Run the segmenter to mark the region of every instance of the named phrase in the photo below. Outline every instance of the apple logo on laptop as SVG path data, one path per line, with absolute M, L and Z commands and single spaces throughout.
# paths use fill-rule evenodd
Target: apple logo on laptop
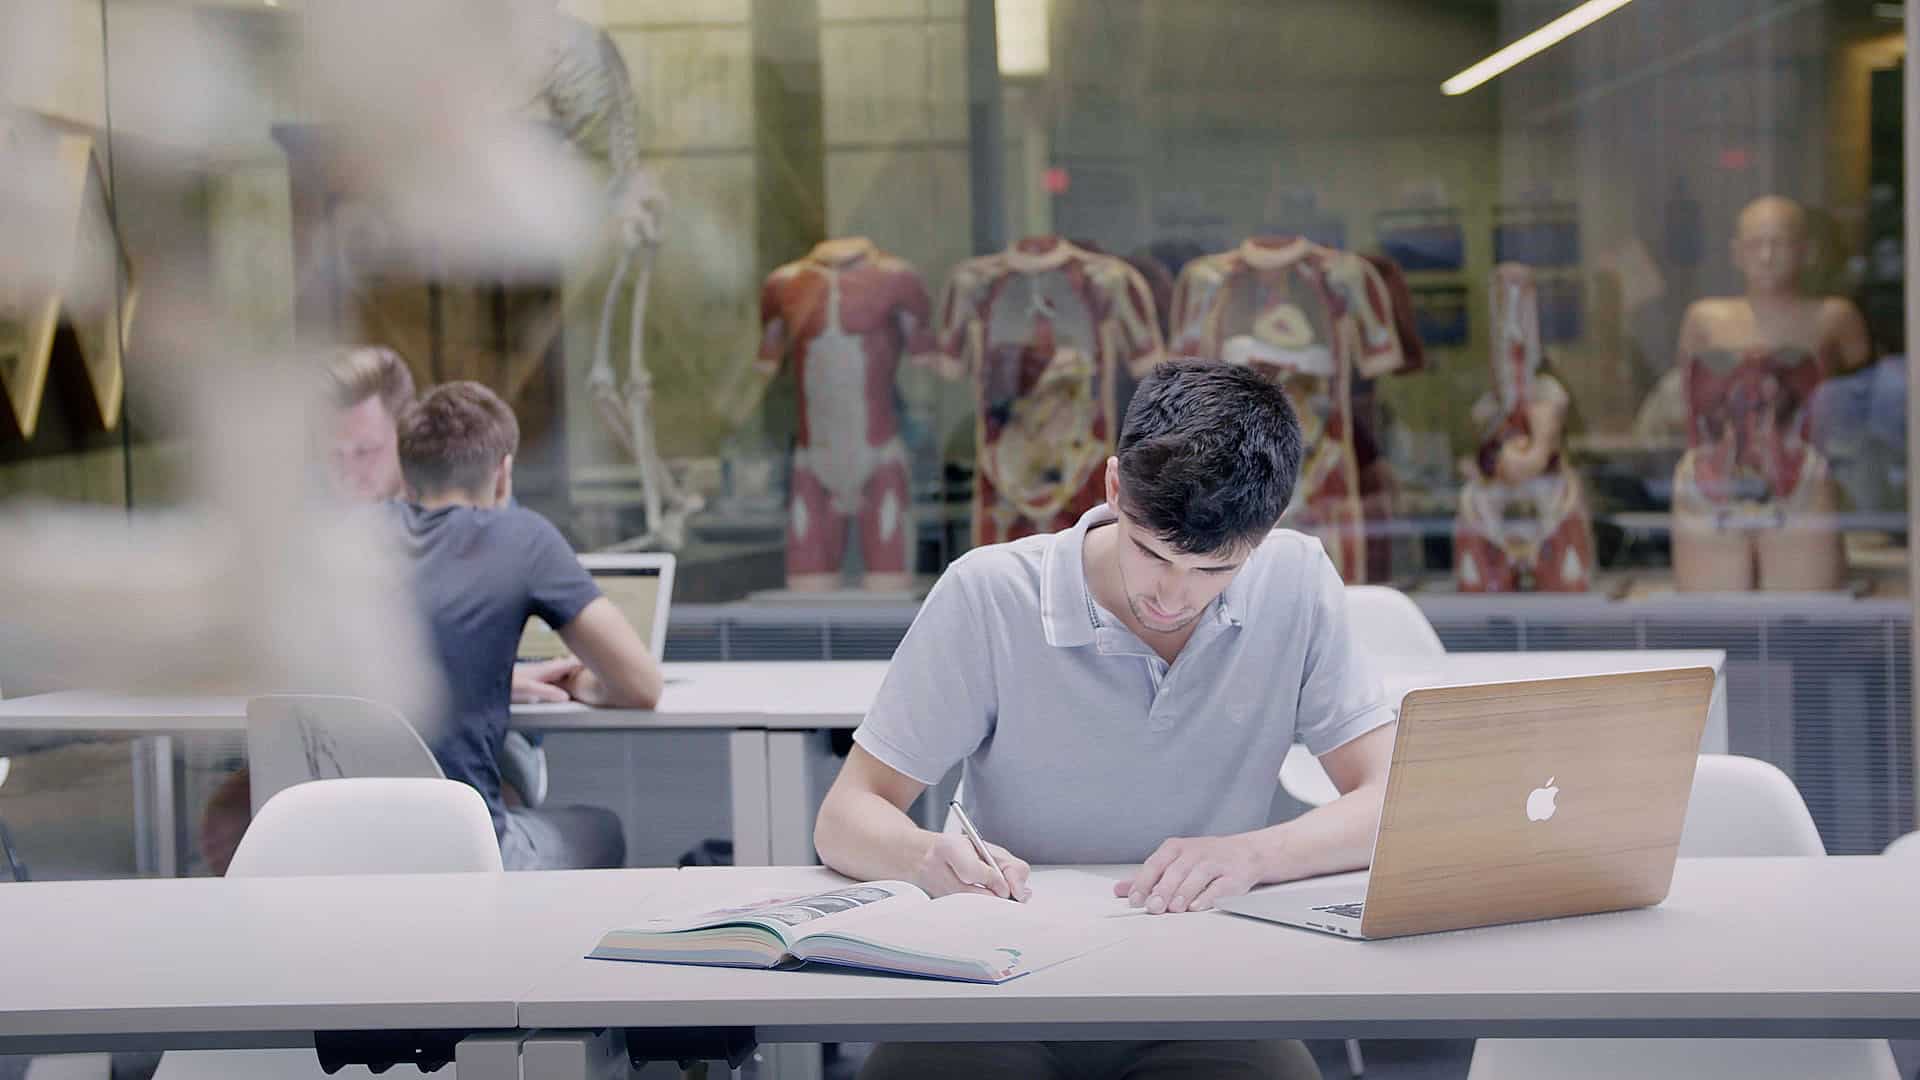
M 1546 821 L 1553 817 L 1557 809 L 1555 801 L 1559 788 L 1554 786 L 1556 778 L 1550 777 L 1545 785 L 1532 791 L 1527 799 L 1526 814 L 1530 821 Z

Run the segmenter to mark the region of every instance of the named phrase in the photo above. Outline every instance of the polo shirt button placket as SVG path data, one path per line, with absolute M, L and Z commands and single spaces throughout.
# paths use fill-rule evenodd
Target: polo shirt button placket
M 1149 711 L 1149 729 L 1155 731 L 1166 731 L 1174 725 L 1177 713 L 1173 706 L 1172 683 L 1170 678 L 1171 668 L 1156 656 L 1149 659 L 1149 663 L 1156 671 L 1154 700 Z

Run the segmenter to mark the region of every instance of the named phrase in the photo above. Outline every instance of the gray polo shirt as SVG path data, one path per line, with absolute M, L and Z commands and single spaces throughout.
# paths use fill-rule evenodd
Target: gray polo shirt
M 1266 826 L 1282 760 L 1297 733 L 1313 753 L 1322 754 L 1393 719 L 1381 683 L 1348 637 L 1343 584 L 1317 539 L 1284 529 L 1273 532 L 1201 617 L 1191 638 L 1171 667 L 1091 597 L 1081 553 L 1087 529 L 1114 521 L 1104 504 L 1088 512 L 1072 530 L 976 549 L 953 563 L 935 586 L 893 658 L 877 699 L 853 738 L 877 759 L 923 783 L 934 784 L 964 760 L 964 804 L 983 836 L 1033 863 L 1141 862 L 1167 837 L 1232 834 Z

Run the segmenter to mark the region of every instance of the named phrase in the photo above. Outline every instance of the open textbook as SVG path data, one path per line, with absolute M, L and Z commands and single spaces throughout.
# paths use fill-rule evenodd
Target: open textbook
M 788 967 L 810 962 L 960 981 L 1001 983 L 1109 945 L 1124 935 L 1124 922 L 1119 925 L 1090 910 L 1090 904 L 1021 904 L 982 894 L 954 894 L 931 900 L 921 889 L 902 880 L 851 884 L 815 894 L 770 899 L 695 915 L 657 918 L 628 929 L 609 931 L 589 956 L 606 959 L 762 968 Z M 1074 890 L 1083 896 L 1097 887 L 1073 880 Z M 1044 886 L 1040 876 L 1034 882 L 1037 895 Z

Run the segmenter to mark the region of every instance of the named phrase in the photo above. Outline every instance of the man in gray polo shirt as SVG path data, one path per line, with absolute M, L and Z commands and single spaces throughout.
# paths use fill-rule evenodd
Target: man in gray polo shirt
M 1136 391 L 1106 476 L 1107 503 L 1088 512 L 1072 530 L 977 549 L 954 562 L 931 593 L 903 642 L 816 824 L 815 844 L 826 864 L 857 879 L 907 878 L 938 895 L 971 888 L 1026 899 L 1030 863 L 1140 863 L 1116 892 L 1153 915 L 1204 910 L 1253 886 L 1366 866 L 1390 761 L 1393 715 L 1378 679 L 1348 636 L 1342 582 L 1316 539 L 1273 527 L 1291 499 L 1302 456 L 1300 426 L 1283 392 L 1243 368 L 1194 361 L 1163 363 Z M 934 1080 L 948 1076 L 1318 1076 L 1311 1058 L 1297 1042 L 1210 1042 L 889 1044 L 877 1049 L 862 1076 Z M 1267 826 L 1280 764 L 1296 735 L 1316 754 L 1343 796 L 1290 822 Z M 980 861 L 963 837 L 920 830 L 905 812 L 916 796 L 963 761 L 965 805 L 998 864 Z

